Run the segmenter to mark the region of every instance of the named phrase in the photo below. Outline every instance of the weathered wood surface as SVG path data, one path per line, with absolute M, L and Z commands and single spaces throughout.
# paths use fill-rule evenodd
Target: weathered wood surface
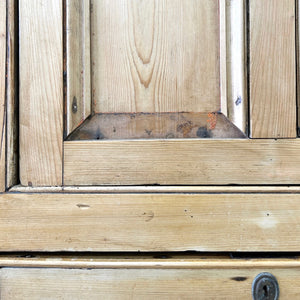
M 300 193 L 300 186 L 271 186 L 273 185 L 267 186 L 148 186 L 99 186 L 73 186 L 51 187 L 32 187 L 17 185 L 8 190 L 11 192 L 26 193 L 55 193 L 59 192 L 72 193 L 103 193 L 101 194 L 119 193 L 123 194 L 130 193 L 174 193 L 172 194 L 181 193 L 235 193 L 239 194 L 258 193 Z
M 49 254 L 29 252 L 31 253 L 3 254 L 0 255 L 0 263 L 1 267 L 7 267 L 24 268 L 28 267 L 35 268 L 51 268 L 68 269 L 72 268 L 89 269 L 199 269 L 217 269 L 221 270 L 226 269 L 233 269 L 235 270 L 244 269 L 300 269 L 300 264 L 299 256 L 294 254 L 270 253 L 265 255 L 252 253 L 248 254 L 238 253 L 228 255 L 224 254 L 192 252 L 188 253 L 168 253 L 164 252 L 154 253 L 75 253 L 66 253 L 68 254 L 57 253 Z
M 62 19 L 62 1 L 58 0 L 48 1 L 35 1 L 29 2 L 25 0 L 19 1 L 20 9 L 20 17 L 19 21 L 20 39 L 20 131 L 20 180 L 23 185 L 32 185 L 36 186 L 45 185 L 62 185 L 62 160 L 63 110 L 63 59 L 62 28 L 63 24 Z
M 299 269 L 278 269 L 271 267 L 270 268 L 236 269 L 232 268 L 208 270 L 199 268 L 195 270 L 190 269 L 172 270 L 163 268 L 155 270 L 146 269 L 136 270 L 119 269 L 115 270 L 80 270 L 46 269 L 4 268 L 0 270 L 1 285 L 0 298 L 11 300 L 22 299 L 26 300 L 53 299 L 147 299 L 157 298 L 162 299 L 252 299 L 251 288 L 255 276 L 264 271 L 269 271 L 277 278 L 280 288 L 280 299 L 297 299 L 299 295 L 299 287 L 300 273 Z M 240 264 L 244 263 L 243 259 Z
M 18 65 L 17 60 L 18 54 L 17 39 L 18 35 L 17 31 L 18 9 L 17 1 L 13 0 L 7 2 L 8 7 L 7 8 L 8 15 L 7 26 L 7 41 L 8 45 L 7 62 L 7 75 L 6 96 L 7 124 L 6 139 L 7 143 L 6 158 L 6 184 L 7 188 L 11 187 L 19 183 L 19 154 L 18 156 L 19 148 L 19 132 L 18 119 L 19 115 L 18 108 Z
M 295 41 L 295 0 L 283 0 L 250 0 L 250 98 L 251 136 L 254 138 L 291 138 L 296 137 L 296 56 L 295 50 L 296 48 Z
M 6 87 L 6 46 L 7 48 L 6 39 L 6 1 L 0 1 L 0 17 L 1 15 L 0 22 L 0 192 L 5 191 L 5 175 L 6 169 L 5 165 L 6 155 L 5 151 L 6 147 L 6 139 L 5 134 L 6 128 L 5 123 L 6 125 L 6 109 L 5 105 Z
M 72 131 L 90 115 L 91 111 L 91 88 L 90 47 L 90 0 L 67 0 L 66 3 L 67 18 L 66 23 L 67 51 L 67 103 L 67 126 L 66 130 L 68 135 Z
M 300 159 L 299 154 L 300 140 L 251 140 L 243 139 L 227 140 L 197 139 L 168 140 L 122 140 L 110 141 L 106 140 L 100 141 L 74 141 L 64 142 L 64 179 L 65 185 L 143 185 L 147 184 L 172 185 L 195 185 L 260 184 L 300 184 Z
M 92 1 L 91 23 L 92 39 L 92 87 L 93 109 L 96 113 L 115 112 L 215 112 L 220 110 L 220 83 L 219 40 L 220 36 L 219 25 L 219 1 L 200 1 L 196 0 L 186 1 L 177 0 L 169 1 L 153 0 L 141 2 L 117 0 L 119 1 Z
M 300 217 L 299 194 L 174 194 L 26 194 L 1 194 L 0 227 L 0 251 L 139 251 L 185 251 L 189 250 L 210 251 L 299 251 Z
M 126 113 L 116 113 L 114 114 L 97 114 L 88 119 L 77 129 L 69 136 L 67 140 L 100 140 L 107 139 L 111 140 L 122 139 L 151 139 L 155 138 L 159 139 L 190 138 L 242 138 L 246 136 L 222 114 L 216 113 Z
M 246 31 L 247 22 L 246 21 L 246 0 L 225 0 L 226 6 L 226 60 L 226 75 L 227 89 L 226 93 L 227 107 L 227 116 L 240 130 L 246 134 L 248 133 L 248 106 L 247 83 L 247 54 Z

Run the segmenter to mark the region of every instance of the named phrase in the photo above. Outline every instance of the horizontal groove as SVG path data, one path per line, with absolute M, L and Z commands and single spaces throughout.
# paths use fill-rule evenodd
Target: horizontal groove
M 216 254 L 176 254 L 172 253 L 164 254 L 120 254 L 116 255 L 112 254 L 82 254 L 78 253 L 68 254 L 28 254 L 9 255 L 9 254 L 0 255 L 0 267 L 7 267 L 54 268 L 103 269 L 116 269 L 120 268 L 133 269 L 239 269 L 260 268 L 267 269 L 300 268 L 300 258 L 297 256 L 291 258 L 291 254 L 275 255 L 270 254 L 265 258 L 257 258 L 261 255 L 259 253 L 244 255 L 244 258 L 234 258 L 230 255 Z

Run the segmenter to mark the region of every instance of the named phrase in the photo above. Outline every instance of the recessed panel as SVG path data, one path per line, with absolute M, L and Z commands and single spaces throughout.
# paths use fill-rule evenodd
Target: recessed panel
M 92 2 L 91 25 L 92 55 L 92 96 L 94 113 L 162 112 L 213 112 L 220 111 L 220 68 L 219 57 L 220 41 L 219 1 L 195 0 L 184 1 L 180 0 L 145 0 L 141 1 L 121 0 L 98 0 Z

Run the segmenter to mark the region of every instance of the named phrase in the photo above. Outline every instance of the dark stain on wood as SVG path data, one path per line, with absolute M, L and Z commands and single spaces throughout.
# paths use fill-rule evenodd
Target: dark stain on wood
M 226 118 L 223 114 L 217 113 L 182 113 L 106 113 L 96 114 L 88 118 L 74 131 L 68 136 L 67 140 L 101 140 L 108 139 L 112 140 L 125 139 L 162 139 L 185 138 L 245 138 L 245 135 Z
M 197 137 L 202 138 L 210 138 L 212 137 L 211 130 L 209 130 L 205 127 L 199 127 L 196 134 L 197 134 Z
M 232 277 L 231 280 L 237 281 L 240 282 L 245 281 L 249 278 L 246 277 L 239 276 L 235 277 Z

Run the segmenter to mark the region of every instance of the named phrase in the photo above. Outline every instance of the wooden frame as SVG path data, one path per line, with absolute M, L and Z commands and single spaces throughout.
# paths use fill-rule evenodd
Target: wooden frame
M 141 169 L 138 176 L 142 176 L 140 182 L 133 179 L 129 181 L 123 180 L 131 171 L 127 173 L 118 167 L 124 159 L 122 153 L 114 153 L 114 149 L 125 149 L 123 141 L 116 141 L 111 144 L 98 141 L 91 143 L 83 141 L 79 142 L 75 138 L 86 139 L 102 139 L 103 129 L 99 135 L 99 128 L 94 129 L 95 134 L 88 133 L 89 128 L 93 129 L 93 121 L 85 120 L 89 115 L 92 104 L 87 104 L 88 99 L 94 94 L 89 91 L 90 77 L 89 73 L 91 64 L 87 59 L 87 54 L 90 47 L 90 34 L 86 27 L 90 22 L 89 14 L 87 14 L 88 2 L 68 0 L 67 5 L 67 114 L 67 125 L 66 132 L 72 139 L 64 142 L 64 185 L 101 185 L 110 184 L 114 185 L 139 184 L 165 184 L 169 185 L 184 184 L 205 184 L 203 180 L 192 172 L 187 171 L 187 177 L 180 175 L 181 183 L 168 176 L 160 166 L 165 166 L 166 169 L 173 170 L 172 164 L 164 162 L 165 157 L 160 156 L 169 145 L 175 149 L 180 149 L 186 140 L 176 139 L 176 142 L 155 142 L 143 140 L 147 149 L 143 154 L 150 159 L 154 160 L 153 166 L 161 171 L 165 180 L 161 183 L 160 178 L 150 172 L 145 178 L 145 172 Z M 214 113 L 203 114 L 203 122 L 190 128 L 189 132 L 192 137 L 235 137 L 242 138 L 247 134 L 247 116 L 246 57 L 246 5 L 244 0 L 235 1 L 219 0 L 219 34 L 220 38 L 219 47 L 220 57 L 221 113 Z M 94 162 L 96 174 L 104 174 L 109 170 L 114 174 L 105 179 L 100 176 L 90 177 L 90 172 L 84 172 L 90 165 L 89 156 L 83 155 L 83 148 L 88 151 L 93 151 L 91 147 L 99 150 L 99 155 L 105 157 L 105 149 L 108 145 L 107 150 L 113 158 L 114 162 L 111 166 L 107 167 L 103 160 Z M 133 159 L 124 169 L 130 165 L 138 171 L 137 165 L 142 166 L 145 161 L 140 161 L 142 154 L 137 152 L 132 155 Z M 207 122 L 214 123 L 212 133 L 205 132 L 203 136 L 196 133 L 198 127 L 205 126 Z M 195 142 L 195 152 L 205 148 L 205 144 Z M 179 162 L 186 156 L 185 150 L 179 150 Z M 75 181 L 68 175 L 74 172 L 78 175 Z M 147 137 L 143 126 L 141 137 Z M 76 128 L 79 124 L 81 126 L 71 134 L 72 129 Z M 128 127 L 138 128 L 137 123 Z M 220 128 L 220 123 L 224 126 L 225 130 Z M 112 119 L 108 119 L 107 123 L 111 124 Z M 198 122 L 202 117 L 197 115 Z M 73 159 L 76 159 L 76 164 L 72 163 Z M 75 170 L 76 165 L 81 171 Z M 109 160 L 107 166 L 113 161 Z M 81 63 L 75 63 L 79 59 Z M 179 165 L 175 169 L 180 170 Z M 83 78 L 88 78 L 84 82 Z M 230 127 L 231 122 L 234 126 Z M 177 137 L 175 132 L 173 136 Z
M 224 251 L 256 252 L 299 251 L 299 224 L 300 220 L 299 207 L 299 192 L 277 192 L 275 188 L 273 192 L 255 193 L 232 192 L 224 194 L 205 193 L 145 194 L 123 193 L 104 194 L 94 193 L 22 193 L 9 193 L 1 195 L 0 251 L 99 251 L 103 252 L 112 251 L 141 251 L 145 252 L 154 251 L 186 251 L 190 250 L 203 252 Z
M 244 0 L 234 1 L 222 0 L 218 0 L 219 6 L 219 27 L 220 43 L 219 41 L 220 62 L 221 108 L 218 113 L 223 115 L 243 133 L 247 135 L 248 110 L 246 79 L 246 42 L 245 38 L 246 26 L 246 5 Z M 69 135 L 91 115 L 95 112 L 90 108 L 94 106 L 91 90 L 91 62 L 90 51 L 91 34 L 89 30 L 90 18 L 89 11 L 90 1 L 71 0 L 67 0 L 67 19 L 66 23 L 67 31 L 67 87 L 66 134 Z M 225 128 L 229 131 L 229 125 Z M 230 138 L 230 132 L 226 133 Z
M 40 89 L 50 92 L 42 95 L 40 114 L 36 114 L 26 106 L 26 99 L 32 98 L 21 93 L 22 108 L 25 114 L 20 120 L 21 183 L 28 188 L 15 187 L 9 192 L 0 195 L 1 211 L 0 251 L 184 251 L 188 250 L 207 251 L 299 251 L 298 237 L 299 233 L 299 187 L 266 188 L 260 187 L 229 187 L 226 193 L 226 187 L 98 187 L 83 188 L 73 187 L 62 187 L 62 148 L 65 147 L 64 158 L 68 165 L 68 155 L 80 156 L 80 151 L 86 147 L 79 142 L 63 142 L 62 86 L 63 54 L 62 48 L 56 47 L 57 43 L 62 43 L 62 32 L 56 29 L 63 19 L 61 1 L 51 1 L 51 9 L 35 4 L 30 7 L 33 13 L 43 12 L 48 18 L 33 18 L 21 31 L 21 49 L 26 31 L 33 33 L 33 39 L 26 42 L 21 81 L 21 89 L 32 77 L 36 80 L 27 92 L 33 97 Z M 243 173 L 241 177 L 228 178 L 225 183 L 219 176 L 219 168 L 208 163 L 206 169 L 213 184 L 246 183 L 246 177 L 250 176 L 252 184 L 259 184 L 266 175 L 269 184 L 299 184 L 299 159 L 297 154 L 299 147 L 299 141 L 294 139 L 289 141 L 261 140 L 249 140 L 221 141 L 227 147 L 238 151 L 238 155 L 231 156 L 229 163 L 236 164 L 245 163 L 245 170 L 251 170 L 250 174 Z M 32 48 L 38 58 L 49 52 L 54 56 L 49 62 L 36 68 L 37 72 L 24 76 L 28 72 L 25 68 L 26 58 L 30 56 Z M 199 180 L 199 166 L 192 161 L 192 172 L 185 180 L 177 179 L 177 184 L 197 184 Z M 194 157 L 205 156 L 204 148 L 208 146 L 211 150 L 219 141 L 205 141 L 201 147 L 198 141 L 191 141 L 195 146 Z M 180 141 L 152 141 L 148 144 L 157 143 L 164 149 L 177 142 L 178 157 L 185 158 L 186 152 Z M 45 115 L 48 119 L 47 125 L 51 124 L 51 135 L 43 136 L 35 134 L 40 131 L 35 122 L 45 123 Z M 34 39 L 42 36 L 44 30 L 46 35 L 53 35 L 53 44 Z M 0 38 L 2 62 L 5 56 L 6 48 Z M 49 189 L 41 187 L 38 191 L 30 185 L 36 186 L 53 185 Z M 5 68 L 0 64 L 1 80 L 5 77 Z M 112 149 L 108 147 L 115 142 L 104 142 L 108 154 Z M 31 149 L 29 156 L 21 158 L 26 149 Z M 150 183 L 157 176 L 153 168 Z M 78 149 L 79 153 L 69 151 L 75 145 Z M 245 160 L 245 154 L 255 157 L 251 160 Z M 26 4 L 25 0 L 21 0 L 20 4 L 23 9 Z M 27 117 L 36 120 L 28 125 Z M 51 89 L 46 85 L 49 81 L 54 83 Z M 90 164 L 88 158 L 80 163 Z M 10 186 L 2 184 L 2 191 Z M 36 88 L 41 81 L 44 85 L 40 88 Z M 82 185 L 84 176 L 77 182 Z M 41 47 L 35 48 L 35 43 L 40 43 Z M 103 165 L 103 170 L 107 170 L 109 165 Z M 255 145 L 264 145 L 259 150 Z M 138 178 L 131 177 L 139 184 Z M 6 85 L 11 90 L 13 85 Z M 216 158 L 221 153 L 215 152 Z M 55 100 L 49 104 L 48 99 Z M 2 162 L 1 171 L 5 168 Z M 157 151 L 155 147 L 149 150 Z

